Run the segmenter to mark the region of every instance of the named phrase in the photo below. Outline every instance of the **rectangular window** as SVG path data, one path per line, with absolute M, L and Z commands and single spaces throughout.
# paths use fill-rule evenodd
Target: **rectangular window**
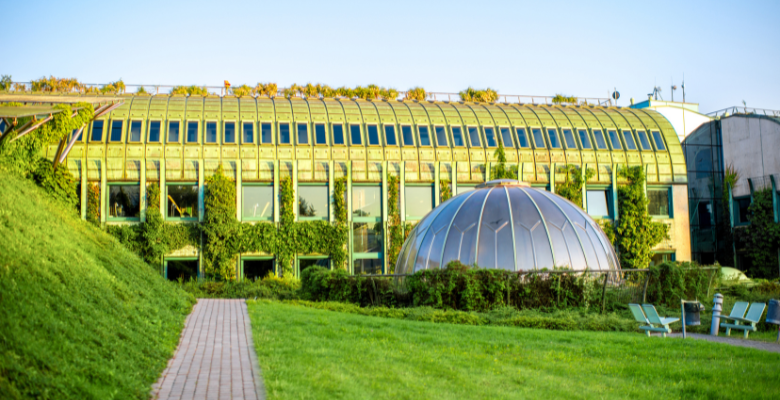
M 355 259 L 353 262 L 353 270 L 354 274 L 358 275 L 365 274 L 382 274 L 382 259 Z
M 377 223 L 353 223 L 353 253 L 376 253 L 382 251 L 382 235 L 381 224 Z
M 308 124 L 306 123 L 298 123 L 297 125 L 298 143 L 300 145 L 308 145 Z
M 315 144 L 322 145 L 328 144 L 327 143 L 326 136 L 326 132 L 325 125 L 323 124 L 316 124 L 315 127 Z
M 666 151 L 663 139 L 659 131 L 651 131 L 654 140 L 656 145 L 656 149 L 659 151 Z
M 254 141 L 254 134 L 253 130 L 254 126 L 253 122 L 243 122 L 242 126 L 243 134 L 243 143 L 247 144 L 248 143 L 253 143 Z
M 405 209 L 406 219 L 421 219 L 433 209 L 433 199 L 434 195 L 433 188 L 429 186 L 420 187 L 416 186 L 406 186 L 404 191 Z
M 412 130 L 411 126 L 402 126 L 401 128 L 402 132 L 403 144 L 405 146 L 414 146 L 414 144 Z
M 736 213 L 737 219 L 736 224 L 749 224 L 749 208 L 751 201 L 750 197 L 744 197 L 742 198 L 734 198 L 734 207 L 737 211 Z
M 373 146 L 380 145 L 380 142 L 378 134 L 378 127 L 375 125 L 367 125 L 367 130 L 369 143 L 368 144 Z
M 298 264 L 299 272 L 303 271 L 307 268 L 311 266 L 317 266 L 329 269 L 329 258 L 307 258 L 305 259 L 299 259 Z
M 161 122 L 159 121 L 150 121 L 149 124 L 149 142 L 152 143 L 159 143 L 160 141 L 160 134 Z
M 353 145 L 362 145 L 362 139 L 360 129 L 360 125 L 350 125 L 351 143 Z
M 381 218 L 381 192 L 380 187 L 368 186 L 353 186 L 352 191 L 352 207 L 353 217 L 368 217 Z
M 328 215 L 329 196 L 328 194 L 328 186 L 298 186 L 298 190 L 297 194 L 298 198 L 298 217 L 315 218 L 327 219 Z
M 133 142 L 140 142 L 142 133 L 142 121 L 133 121 L 131 122 L 130 133 L 130 141 Z
M 578 132 L 582 146 L 583 149 L 591 149 L 590 139 L 589 138 L 587 130 L 583 129 L 579 129 Z
M 612 147 L 613 150 L 621 150 L 622 146 L 619 139 L 616 131 L 614 130 L 608 130 L 608 134 Z
M 167 216 L 171 218 L 198 218 L 198 185 L 167 185 L 166 208 Z
M 562 148 L 558 138 L 556 129 L 548 129 L 548 132 L 551 148 L 556 149 Z
M 442 126 L 435 126 L 434 128 L 436 136 L 437 144 L 437 146 L 442 147 L 448 147 L 446 131 L 446 127 Z
M 111 128 L 110 142 L 120 142 L 122 138 L 122 131 L 123 121 L 119 120 L 121 121 L 112 121 Z
M 611 215 L 608 204 L 608 192 L 605 190 L 588 190 L 586 193 L 586 198 L 588 214 L 595 217 L 607 217 Z
M 576 141 L 573 134 L 571 129 L 563 129 L 563 134 L 567 149 L 577 149 Z
M 140 206 L 140 185 L 109 185 L 109 201 L 108 205 L 109 209 L 108 218 L 139 218 Z
M 535 128 L 533 130 L 532 128 L 532 133 L 534 140 L 535 144 L 535 148 L 545 148 L 547 147 L 545 143 L 541 129 Z
M 516 133 L 518 141 L 519 147 L 522 148 L 528 148 L 529 146 L 528 138 L 527 137 L 525 128 L 516 128 Z
M 495 131 L 493 127 L 483 127 L 486 140 L 486 142 L 488 147 L 497 147 L 497 143 L 495 135 Z
M 236 141 L 235 128 L 235 122 L 225 122 L 224 125 L 224 143 L 235 143 Z
M 290 144 L 291 142 L 290 127 L 289 123 L 279 123 L 279 144 Z
M 597 147 L 600 150 L 606 150 L 607 148 L 606 142 L 602 132 L 601 130 L 593 130 L 593 133 L 596 141 Z
M 648 205 L 648 214 L 652 216 L 669 216 L 669 189 L 647 189 Z
M 93 122 L 92 126 L 92 130 L 91 141 L 102 141 L 102 136 L 104 124 L 104 120 L 97 120 Z
M 511 132 L 509 128 L 502 127 L 500 129 L 502 141 L 503 146 L 509 148 L 514 148 L 514 146 L 511 135 Z
M 272 124 L 270 123 L 262 123 L 261 126 L 261 143 L 264 144 L 272 144 L 273 142 Z
M 477 127 L 467 127 L 471 145 L 471 147 L 481 147 L 481 144 L 479 136 L 479 131 Z
M 343 125 L 341 124 L 334 124 L 332 125 L 333 135 L 333 144 L 336 145 L 345 145 L 344 138 Z
M 206 122 L 205 135 L 205 143 L 217 143 L 217 123 L 215 122 Z
M 189 260 L 175 259 L 165 260 L 165 279 L 176 282 L 180 279 L 186 282 L 197 277 L 198 273 L 198 259 Z
M 645 131 L 639 130 L 637 133 L 642 150 L 652 150 L 651 146 L 646 133 Z
M 461 127 L 457 126 L 454 126 L 450 129 L 452 129 L 453 145 L 456 147 L 462 147 L 465 145 L 464 140 L 462 135 L 462 131 Z
M 274 205 L 273 198 L 273 186 L 243 186 L 242 191 L 243 195 L 242 200 L 242 218 L 248 220 L 273 220 L 273 209 Z
M 274 274 L 274 259 L 242 259 L 242 267 L 243 277 L 253 282 L 263 278 L 270 274 Z
M 708 229 L 712 227 L 712 204 L 708 201 L 699 202 L 697 209 L 698 209 L 698 221 L 700 229 Z
M 187 126 L 187 142 L 190 143 L 197 143 L 198 141 L 198 127 L 199 123 L 197 122 L 192 121 L 188 121 Z
M 420 145 L 423 146 L 429 146 L 431 145 L 430 140 L 430 138 L 427 126 L 418 126 L 419 133 L 420 137 Z
M 386 138 L 386 144 L 394 146 L 398 144 L 397 143 L 395 131 L 395 126 L 391 125 L 385 125 L 384 127 Z
M 178 121 L 171 121 L 169 122 L 168 133 L 168 143 L 178 143 L 179 141 L 180 122 Z
M 637 148 L 632 134 L 631 131 L 625 130 L 623 132 L 623 136 L 626 146 L 628 150 L 636 150 Z

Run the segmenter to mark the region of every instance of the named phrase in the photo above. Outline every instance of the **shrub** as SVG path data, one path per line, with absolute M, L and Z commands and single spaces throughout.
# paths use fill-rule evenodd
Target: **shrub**
M 680 299 L 693 299 L 706 300 L 710 283 L 714 283 L 716 279 L 711 279 L 709 273 L 696 264 L 685 262 L 681 263 L 673 262 L 666 262 L 662 264 L 650 267 L 647 291 L 647 302 L 655 304 L 660 304 L 672 307 L 679 306 Z
M 32 178 L 35 183 L 51 196 L 65 205 L 67 209 L 75 210 L 80 201 L 79 195 L 76 190 L 77 182 L 71 173 L 63 166 L 55 170 L 51 161 L 44 158 L 40 158 L 37 163 L 36 167 L 32 172 Z

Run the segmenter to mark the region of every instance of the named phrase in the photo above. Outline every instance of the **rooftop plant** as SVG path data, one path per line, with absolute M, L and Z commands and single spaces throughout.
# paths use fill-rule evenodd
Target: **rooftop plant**
M 204 86 L 190 85 L 192 86 L 176 86 L 171 90 L 171 94 L 177 95 L 208 95 L 208 89 Z
M 493 103 L 497 101 L 498 95 L 496 91 L 490 88 L 483 90 L 476 90 L 470 87 L 465 90 L 458 93 L 461 98 L 464 102 L 478 102 Z
M 405 99 L 410 100 L 424 101 L 426 98 L 426 94 L 425 90 L 421 87 L 416 87 L 409 89 L 405 94 Z
M 557 94 L 553 97 L 552 102 L 554 104 L 574 103 L 576 104 L 578 100 L 577 97 L 571 96 L 566 96 L 561 94 Z

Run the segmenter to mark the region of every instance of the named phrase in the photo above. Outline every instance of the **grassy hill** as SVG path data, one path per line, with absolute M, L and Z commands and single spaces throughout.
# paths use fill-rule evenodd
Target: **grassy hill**
M 32 182 L 0 172 L 0 398 L 83 399 L 148 399 L 152 383 L 156 381 L 176 347 L 185 317 L 191 309 L 194 298 L 161 278 L 158 273 L 108 235 L 78 218 L 76 214 L 50 198 Z

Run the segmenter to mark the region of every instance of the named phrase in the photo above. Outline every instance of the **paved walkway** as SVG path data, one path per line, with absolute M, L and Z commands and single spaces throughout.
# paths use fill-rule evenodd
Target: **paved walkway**
M 740 338 L 736 338 L 733 336 L 729 337 L 721 332 L 721 335 L 717 336 L 706 334 L 687 333 L 686 339 L 694 339 L 705 340 L 713 342 L 722 343 L 740 347 L 744 347 L 767 351 L 771 352 L 780 353 L 780 344 L 776 343 L 742 339 L 740 334 Z M 669 337 L 682 338 L 682 333 L 675 333 L 667 335 Z
M 253 344 L 249 317 L 244 300 L 199 299 L 192 312 L 187 318 L 180 342 L 173 358 L 169 361 L 168 366 L 152 389 L 152 398 L 162 400 L 208 399 L 231 400 L 246 399 L 261 400 L 265 398 L 263 384 Z

